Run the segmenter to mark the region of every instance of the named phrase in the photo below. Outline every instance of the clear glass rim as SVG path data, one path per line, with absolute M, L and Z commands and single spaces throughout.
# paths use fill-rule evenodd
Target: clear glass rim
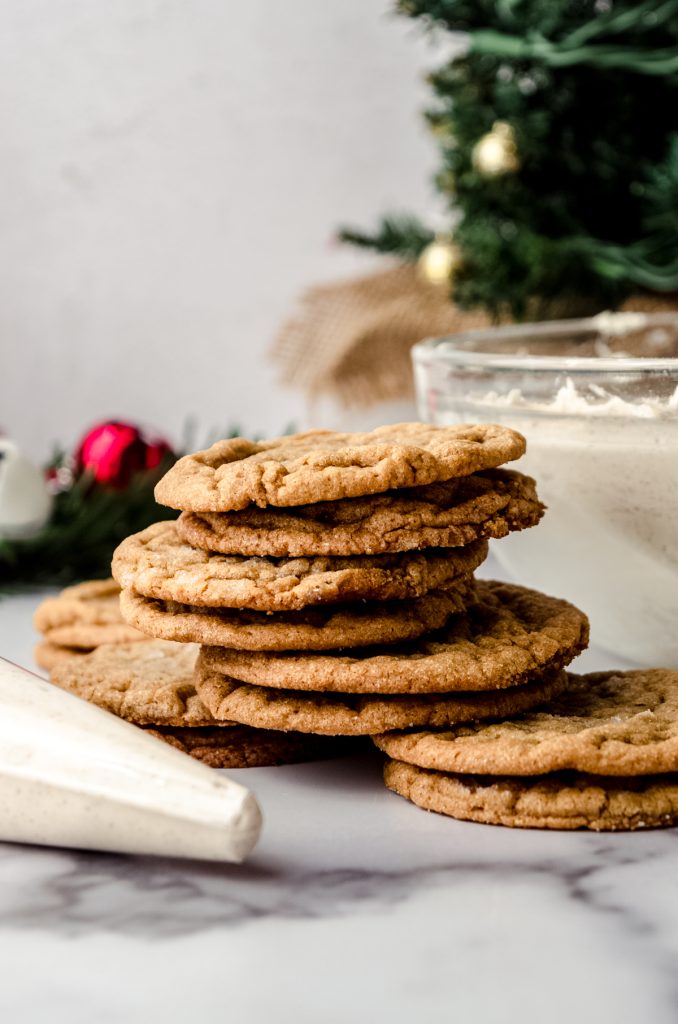
M 605 321 L 596 317 L 535 323 L 531 322 L 479 329 L 425 339 L 412 346 L 413 363 L 423 366 L 443 363 L 458 367 L 471 366 L 485 368 L 489 370 L 584 373 L 618 374 L 631 372 L 638 374 L 669 373 L 678 374 L 678 357 L 576 356 L 523 355 L 514 353 L 482 352 L 460 347 L 470 342 L 486 340 L 495 344 L 529 338 L 549 338 L 570 337 L 578 332 L 604 334 Z M 626 317 L 629 325 L 627 332 L 614 331 L 616 337 L 635 331 L 665 326 L 678 327 L 678 311 L 674 313 L 648 314 L 639 313 L 629 314 L 606 314 L 613 317 Z

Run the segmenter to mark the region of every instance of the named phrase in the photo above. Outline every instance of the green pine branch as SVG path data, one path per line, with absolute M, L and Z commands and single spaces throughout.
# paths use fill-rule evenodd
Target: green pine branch
M 415 261 L 422 251 L 434 239 L 434 233 L 415 217 L 407 214 L 391 214 L 383 217 L 376 231 L 370 234 L 354 228 L 344 227 L 338 231 L 339 240 L 364 248 L 368 248 L 380 253 L 396 255 L 407 261 Z

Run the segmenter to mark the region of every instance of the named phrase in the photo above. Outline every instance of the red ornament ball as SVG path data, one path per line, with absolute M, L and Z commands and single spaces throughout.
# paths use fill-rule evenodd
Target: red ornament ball
M 76 477 L 88 472 L 98 483 L 119 489 L 125 488 L 137 473 L 157 468 L 166 456 L 174 454 L 169 444 L 163 439 L 147 435 L 138 426 L 120 421 L 107 421 L 94 426 L 82 439 L 74 455 Z

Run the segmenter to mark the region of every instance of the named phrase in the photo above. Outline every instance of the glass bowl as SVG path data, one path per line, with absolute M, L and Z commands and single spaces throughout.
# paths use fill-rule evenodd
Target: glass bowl
M 590 615 L 593 643 L 640 664 L 678 667 L 678 314 L 618 313 L 587 319 L 501 327 L 424 341 L 412 349 L 420 418 L 432 423 L 499 422 L 519 430 L 528 439 L 527 455 L 514 467 L 534 477 L 548 510 L 538 528 L 504 538 L 493 546 L 494 554 L 515 581 L 569 599 Z

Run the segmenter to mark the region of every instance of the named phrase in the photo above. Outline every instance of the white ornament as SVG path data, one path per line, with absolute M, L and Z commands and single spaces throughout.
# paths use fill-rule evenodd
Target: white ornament
M 0 840 L 137 854 L 149 854 L 237 862 L 243 860 L 257 842 L 261 825 L 261 812 L 252 794 L 245 788 L 132 725 L 0 658 Z
M 7 439 L 0 439 L 0 539 L 16 539 L 29 537 L 38 532 L 46 523 L 49 518 L 52 501 L 43 472 L 22 456 L 15 444 Z

